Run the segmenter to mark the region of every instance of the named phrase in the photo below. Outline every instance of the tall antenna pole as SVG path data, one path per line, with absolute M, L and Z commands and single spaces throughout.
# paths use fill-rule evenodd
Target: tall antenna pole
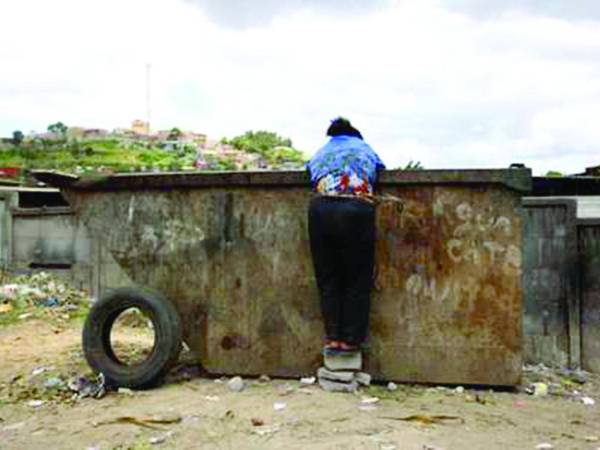
M 150 84 L 151 64 L 147 62 L 146 67 L 146 119 L 148 130 L 150 133 L 151 111 L 151 89 Z

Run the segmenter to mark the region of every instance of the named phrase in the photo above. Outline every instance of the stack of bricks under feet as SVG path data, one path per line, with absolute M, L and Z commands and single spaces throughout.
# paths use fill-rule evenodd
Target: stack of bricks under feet
M 362 372 L 362 352 L 359 350 L 347 352 L 341 352 L 328 349 L 323 349 L 324 362 L 324 366 L 318 369 L 317 375 L 320 386 L 325 390 L 331 392 L 355 392 L 360 385 L 366 386 L 370 385 L 371 377 L 369 374 Z

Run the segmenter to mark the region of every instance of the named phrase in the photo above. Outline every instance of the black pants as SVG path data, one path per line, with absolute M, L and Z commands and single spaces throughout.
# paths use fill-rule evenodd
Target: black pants
M 327 339 L 341 340 L 351 344 L 360 344 L 367 336 L 370 306 L 370 295 L 373 283 L 374 250 L 375 242 L 375 207 L 367 202 L 343 197 L 314 197 L 309 206 L 309 229 L 311 248 L 317 283 L 320 293 L 321 307 Z

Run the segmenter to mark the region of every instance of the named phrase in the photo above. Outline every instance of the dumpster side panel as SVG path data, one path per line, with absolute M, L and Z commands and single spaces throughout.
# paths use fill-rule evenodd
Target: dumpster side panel
M 579 225 L 579 249 L 581 257 L 581 287 L 582 309 L 581 313 L 582 337 L 582 369 L 600 373 L 600 328 L 597 324 L 600 324 L 600 220 L 593 221 L 582 221 L 587 223 Z
M 312 373 L 321 362 L 320 352 L 323 329 L 308 242 L 307 211 L 310 194 L 306 188 L 272 186 L 104 192 L 69 192 L 69 200 L 90 228 L 91 235 L 98 236 L 134 283 L 158 289 L 174 302 L 182 316 L 186 343 L 200 355 L 203 366 L 213 373 L 257 375 L 294 376 Z M 375 378 L 419 382 L 511 385 L 519 382 L 521 365 L 521 225 L 519 195 L 499 185 L 436 186 L 432 185 L 387 187 L 383 190 L 403 198 L 407 206 L 401 215 L 393 203 L 378 206 L 377 257 L 371 321 L 371 347 L 366 368 Z
M 376 285 L 372 316 L 372 351 L 369 369 L 380 378 L 400 379 L 404 381 L 453 383 L 513 384 L 519 381 L 521 366 L 521 254 L 522 225 L 518 200 L 506 191 L 492 187 L 473 189 L 429 186 L 388 190 L 405 200 L 405 209 L 401 215 L 390 205 L 379 207 Z
M 70 199 L 85 220 L 92 234 L 100 237 L 124 271 L 137 285 L 157 289 L 173 301 L 181 314 L 185 339 L 189 346 L 199 354 L 204 367 L 215 373 L 268 374 L 279 376 L 292 376 L 310 372 L 319 365 L 322 327 L 308 241 L 306 209 L 311 194 L 305 189 L 283 189 L 252 190 L 238 189 L 175 190 L 168 192 L 119 192 L 109 194 L 91 192 L 71 194 Z

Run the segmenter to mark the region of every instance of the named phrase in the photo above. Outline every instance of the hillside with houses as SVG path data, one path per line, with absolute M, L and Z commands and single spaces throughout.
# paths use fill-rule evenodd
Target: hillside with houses
M 27 134 L 17 130 L 11 136 L 0 139 L 0 181 L 7 183 L 27 183 L 27 172 L 37 169 L 51 169 L 75 173 L 97 172 L 101 173 L 138 172 L 252 170 L 302 169 L 305 159 L 303 153 L 292 147 L 292 141 L 269 131 L 249 131 L 242 135 L 231 138 L 211 139 L 207 134 L 175 127 L 165 130 L 152 130 L 147 122 L 135 120 L 127 127 L 111 130 L 66 125 L 61 122 L 52 123 L 42 132 L 33 131 Z

